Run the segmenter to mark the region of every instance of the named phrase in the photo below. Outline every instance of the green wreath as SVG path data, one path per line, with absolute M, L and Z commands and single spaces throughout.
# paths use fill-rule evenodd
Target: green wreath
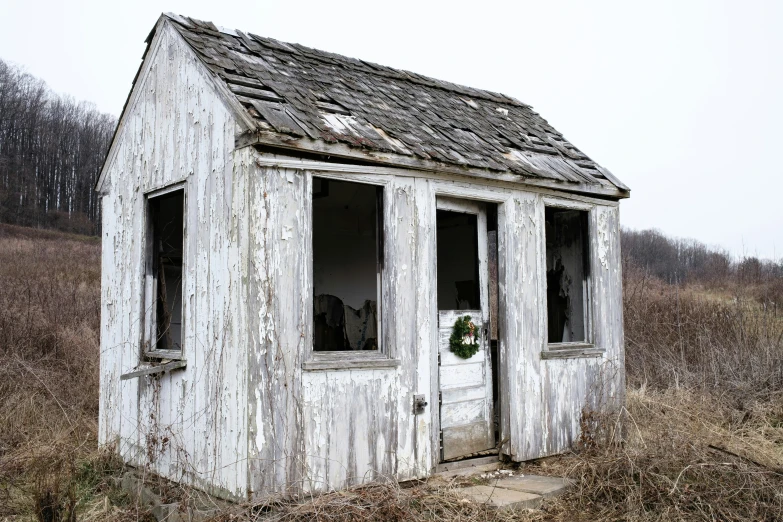
M 450 350 L 458 356 L 464 359 L 468 359 L 477 353 L 479 349 L 478 329 L 471 320 L 471 316 L 466 316 L 456 319 L 450 339 Z

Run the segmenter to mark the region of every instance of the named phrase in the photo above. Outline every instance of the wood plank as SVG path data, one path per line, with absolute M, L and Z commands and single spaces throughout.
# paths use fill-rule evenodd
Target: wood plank
M 584 348 L 579 348 L 575 349 L 549 350 L 541 351 L 541 359 L 568 359 L 584 357 L 601 357 L 605 355 L 606 350 L 602 348 L 592 348 L 588 349 Z
M 492 442 L 487 439 L 486 421 L 482 420 L 471 424 L 464 425 L 446 428 L 442 429 L 443 443 L 443 460 L 448 460 L 482 451 L 492 447 Z
M 484 421 L 484 417 L 486 408 L 486 398 L 483 397 L 478 400 L 467 400 L 444 403 L 442 407 L 442 416 L 444 420 L 442 424 L 442 428 L 449 428 Z
M 250 99 L 271 101 L 274 102 L 283 102 L 285 100 L 272 90 L 260 84 L 257 86 L 237 85 L 233 83 L 229 83 L 229 89 L 236 95 L 245 97 Z
M 237 147 L 251 146 L 256 144 L 277 147 L 288 150 L 320 153 L 338 157 L 371 161 L 384 165 L 453 174 L 484 179 L 505 181 L 524 186 L 539 187 L 588 195 L 606 196 L 620 199 L 630 197 L 630 193 L 612 185 L 608 186 L 579 182 L 563 182 L 532 177 L 523 177 L 515 174 L 465 167 L 461 167 L 400 154 L 359 149 L 342 143 L 333 143 L 307 138 L 297 138 L 263 130 L 257 130 L 241 136 L 237 141 Z
M 306 371 L 329 370 L 351 370 L 360 369 L 383 368 L 393 369 L 399 367 L 401 363 L 400 359 L 380 358 L 353 358 L 355 359 L 335 360 L 322 360 L 314 359 L 302 362 L 302 369 Z
M 120 380 L 126 380 L 143 376 L 169 372 L 170 371 L 178 369 L 185 368 L 188 362 L 184 360 L 177 361 L 173 361 L 166 363 L 137 370 L 120 375 Z

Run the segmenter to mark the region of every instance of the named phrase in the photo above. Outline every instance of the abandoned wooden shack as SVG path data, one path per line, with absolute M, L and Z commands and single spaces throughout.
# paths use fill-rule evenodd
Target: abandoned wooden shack
M 572 145 L 533 110 L 513 98 L 177 16 L 163 14 L 154 27 L 97 186 L 103 210 L 100 442 L 116 449 L 127 463 L 231 499 L 338 489 L 373 480 L 422 478 L 446 464 L 476 457 L 522 461 L 563 452 L 578 440 L 584 412 L 612 410 L 625 400 L 619 223 L 619 202 L 630 189 Z

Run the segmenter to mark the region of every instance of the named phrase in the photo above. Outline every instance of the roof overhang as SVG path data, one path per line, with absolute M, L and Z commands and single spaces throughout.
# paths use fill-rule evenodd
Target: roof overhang
M 380 152 L 372 150 L 364 150 L 339 143 L 329 143 L 304 137 L 290 136 L 267 130 L 255 129 L 244 133 L 238 136 L 235 144 L 237 149 L 252 146 L 262 146 L 289 152 L 312 154 L 363 162 L 374 165 L 458 175 L 488 180 L 494 180 L 566 192 L 613 199 L 630 198 L 630 190 L 618 180 L 612 180 L 613 176 L 603 168 L 602 173 L 613 183 L 604 185 L 570 182 L 562 182 L 531 176 L 523 176 L 519 174 L 456 166 L 393 153 Z

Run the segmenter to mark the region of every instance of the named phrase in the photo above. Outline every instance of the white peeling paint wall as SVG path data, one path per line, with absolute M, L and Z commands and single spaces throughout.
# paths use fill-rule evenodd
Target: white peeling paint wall
M 257 497 L 277 492 L 316 491 L 339 488 L 384 477 L 404 478 L 426 474 L 428 454 L 417 455 L 426 445 L 416 443 L 415 436 L 428 441 L 429 429 L 417 431 L 412 412 L 413 393 L 417 393 L 418 324 L 416 279 L 412 276 L 417 262 L 415 191 L 413 178 L 376 177 L 374 181 L 384 183 L 386 265 L 382 285 L 383 326 L 382 343 L 401 364 L 396 368 L 302 371 L 302 364 L 309 354 L 312 337 L 312 252 L 310 187 L 313 173 L 305 170 L 259 167 L 258 174 L 252 177 L 249 190 L 250 232 L 248 295 L 249 344 L 250 482 L 253 495 Z
M 219 97 L 204 68 L 174 30 L 165 21 L 159 25 L 147 59 L 149 71 L 143 70 L 118 132 L 104 184 L 103 225 L 100 418 L 99 435 L 101 444 L 114 444 L 127 462 L 156 472 L 171 479 L 198 486 L 222 496 L 245 496 L 247 485 L 247 369 L 245 307 L 242 275 L 246 273 L 248 151 L 234 153 L 235 119 Z M 147 376 L 121 381 L 119 376 L 137 368 L 141 362 L 142 297 L 145 193 L 184 181 L 186 190 L 183 299 L 184 305 L 184 351 L 188 367 L 162 376 Z
M 526 460 L 564 451 L 579 437 L 582 410 L 617 406 L 623 399 L 622 314 L 618 207 L 591 200 L 591 241 L 594 337 L 596 346 L 607 351 L 600 357 L 542 360 L 541 351 L 546 349 L 546 324 L 544 242 L 544 195 L 490 182 L 480 184 L 379 173 L 341 172 L 261 165 L 249 183 L 248 346 L 250 490 L 254 498 L 276 493 L 339 489 L 368 481 L 389 478 L 400 480 L 429 475 L 437 461 L 437 371 L 435 307 L 435 203 L 437 195 L 463 196 L 499 203 L 499 247 L 501 356 L 501 440 L 506 439 L 502 450 L 516 460 Z M 382 341 L 399 367 L 302 370 L 312 344 L 312 254 L 310 184 L 313 175 L 384 185 L 385 229 L 382 293 Z M 430 405 L 424 415 L 413 415 L 413 394 L 425 394 Z M 259 154 L 266 164 L 274 157 Z
M 238 125 L 211 82 L 205 69 L 165 19 L 159 26 L 110 156 L 103 198 L 103 244 L 100 407 L 99 434 L 101 444 L 115 444 L 125 461 L 222 496 L 239 497 L 338 489 L 373 480 L 422 478 L 432 471 L 438 460 L 437 351 L 435 244 L 436 196 L 445 195 L 498 203 L 500 366 L 502 451 L 521 461 L 564 451 L 579 437 L 582 412 L 618 406 L 623 400 L 624 378 L 618 206 L 561 194 L 590 205 L 593 333 L 596 346 L 606 350 L 599 358 L 542 359 L 546 344 L 544 204 L 557 193 L 545 190 L 522 190 L 508 183 L 371 168 L 309 168 L 307 160 L 295 160 L 306 168 L 260 166 L 271 158 L 249 147 L 233 151 Z M 302 370 L 312 345 L 312 252 L 310 187 L 313 175 L 384 185 L 384 263 L 381 304 L 382 345 L 398 366 L 333 370 Z M 184 348 L 188 367 L 166 375 L 119 380 L 141 364 L 145 193 L 184 181 L 186 189 L 184 303 Z M 413 414 L 413 394 L 424 394 L 430 405 L 423 414 Z
M 505 327 L 501 324 L 501 387 L 508 389 L 509 407 L 502 407 L 501 438 L 510 440 L 503 448 L 514 460 L 522 461 L 564 452 L 579 440 L 583 415 L 601 411 L 614 411 L 624 402 L 624 343 L 623 339 L 619 207 L 611 204 L 590 203 L 591 302 L 594 345 L 606 351 L 600 356 L 544 359 L 540 353 L 547 349 L 546 326 L 546 279 L 544 223 L 544 195 L 518 192 L 505 210 L 507 237 L 506 252 L 499 255 L 499 270 L 506 275 L 500 289 L 501 301 L 508 303 L 505 312 L 501 309 Z

